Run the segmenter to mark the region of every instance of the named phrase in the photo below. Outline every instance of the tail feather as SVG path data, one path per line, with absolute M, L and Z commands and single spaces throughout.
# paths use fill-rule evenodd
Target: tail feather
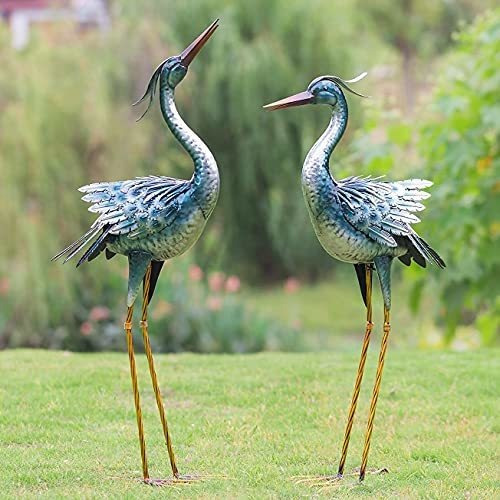
M 95 233 L 90 236 L 90 237 L 86 239 L 72 250 L 67 255 L 63 262 L 64 263 L 68 262 L 68 261 L 83 249 L 87 243 L 91 241 L 91 240 L 95 235 Z
M 87 260 L 91 260 L 97 256 L 100 252 L 99 248 L 102 244 L 107 236 L 112 226 L 107 226 L 100 235 L 94 242 L 86 251 L 77 263 L 76 267 L 78 267 Z
M 355 269 L 360 289 L 364 304 L 367 306 L 367 297 L 366 274 L 366 266 L 371 264 L 357 263 L 359 264 L 354 264 Z
M 105 253 L 107 261 L 108 260 L 112 259 L 116 254 L 107 248 Z
M 418 248 L 419 247 L 415 244 L 414 244 L 413 240 L 408 237 L 404 240 L 408 248 L 408 252 L 413 260 L 415 262 L 420 266 L 424 268 L 426 268 L 426 261 L 425 257 L 422 253 Z
M 110 226 L 104 229 L 100 227 L 95 226 L 90 228 L 87 232 L 56 255 L 50 260 L 55 261 L 64 256 L 64 264 L 68 261 L 81 251 L 81 250 L 94 239 L 101 229 L 102 233 L 97 237 L 86 251 L 77 264 L 78 268 L 85 260 L 91 260 L 97 256 L 104 247 L 102 246 L 110 230 Z
M 152 268 L 151 272 L 150 281 L 149 295 L 148 293 L 147 303 L 149 304 L 153 296 L 160 273 L 164 263 L 164 261 L 154 261 L 154 259 L 151 263 Z
M 403 255 L 398 257 L 399 259 L 404 265 L 409 266 L 411 265 L 411 255 L 408 251 L 407 253 Z
M 408 236 L 408 241 L 410 244 L 409 251 L 413 258 L 417 263 L 423 267 L 425 267 L 425 261 L 431 262 L 437 266 L 442 269 L 446 267 L 446 265 L 442 258 L 438 255 L 436 251 L 429 246 L 428 243 L 415 233 Z
M 64 255 L 70 252 L 77 246 L 79 246 L 83 241 L 83 245 L 93 237 L 97 232 L 99 228 L 90 228 L 87 232 L 78 239 L 65 248 L 53 257 L 52 257 L 51 261 L 55 261 Z
M 446 264 L 444 261 L 434 249 L 423 239 L 419 237 L 419 241 L 425 249 L 429 257 L 429 260 L 442 269 L 446 268 Z

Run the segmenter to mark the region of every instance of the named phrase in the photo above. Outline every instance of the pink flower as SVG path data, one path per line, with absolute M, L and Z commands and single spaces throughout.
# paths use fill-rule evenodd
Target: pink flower
M 189 268 L 189 269 L 188 273 L 191 280 L 197 282 L 202 280 L 203 278 L 203 273 L 202 269 L 198 266 L 194 265 Z
M 207 300 L 207 306 L 209 310 L 213 311 L 217 311 L 221 309 L 222 305 L 222 301 L 220 297 L 214 296 L 210 296 Z
M 110 315 L 110 309 L 104 306 L 96 306 L 91 309 L 89 316 L 89 320 L 97 322 L 99 321 L 103 321 L 109 319 Z
M 300 282 L 297 278 L 291 277 L 285 281 L 284 286 L 284 291 L 289 294 L 297 292 L 300 287 Z
M 91 323 L 87 321 L 86 321 L 81 324 L 80 329 L 81 334 L 85 336 L 89 336 L 92 332 L 93 328 Z
M 213 272 L 209 277 L 208 281 L 210 289 L 214 292 L 218 292 L 222 290 L 224 283 L 225 277 L 223 273 L 219 272 Z
M 241 282 L 239 278 L 237 276 L 233 275 L 228 277 L 227 282 L 226 280 L 225 288 L 228 293 L 234 293 L 238 292 L 241 286 Z
M 8 278 L 6 277 L 0 279 L 0 295 L 3 296 L 7 295 L 8 292 L 10 288 L 10 283 Z

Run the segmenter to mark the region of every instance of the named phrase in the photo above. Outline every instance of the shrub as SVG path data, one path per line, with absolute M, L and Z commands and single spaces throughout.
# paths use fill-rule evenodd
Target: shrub
M 247 307 L 239 297 L 240 281 L 236 276 L 225 277 L 221 272 L 212 273 L 206 278 L 201 268 L 184 260 L 166 266 L 159 281 L 149 309 L 149 329 L 154 350 L 161 352 L 178 352 L 182 351 L 231 353 L 254 352 L 265 350 L 297 350 L 301 347 L 298 331 L 256 313 Z M 82 309 L 78 319 L 79 325 L 72 329 L 57 329 L 50 337 L 50 347 L 78 350 L 125 350 L 125 344 L 122 325 L 124 306 L 120 314 L 113 313 L 107 306 L 95 306 L 86 312 Z M 136 318 L 133 329 L 137 348 L 141 349 L 142 341 L 138 320 L 140 312 L 136 310 Z M 135 306 L 140 307 L 140 299 Z
M 500 106 L 497 98 L 500 85 L 500 8 L 476 19 L 475 23 L 456 36 L 457 46 L 448 59 L 446 69 L 440 78 L 433 100 L 435 114 L 422 128 L 419 149 L 425 168 L 435 183 L 429 227 L 449 265 L 437 283 L 441 299 L 442 316 L 446 321 L 447 339 L 451 339 L 458 324 L 474 324 L 480 330 L 484 344 L 496 341 L 500 323 L 500 253 L 497 248 L 500 231 L 499 219 L 500 137 Z M 421 280 L 417 285 L 422 289 Z
M 498 250 L 498 238 L 500 234 L 498 201 L 500 168 L 500 107 L 498 103 L 500 38 L 500 8 L 481 16 L 455 36 L 456 45 L 440 64 L 442 68 L 428 106 L 423 108 L 411 123 L 394 112 L 370 111 L 365 130 L 355 144 L 358 156 L 362 158 L 366 172 L 391 173 L 391 178 L 402 175 L 427 178 L 433 181 L 432 196 L 419 229 L 445 259 L 448 267 L 445 271 L 422 270 L 412 266 L 405 274 L 414 284 L 410 302 L 414 310 L 429 306 L 445 330 L 444 341 L 450 343 L 459 325 L 469 325 L 480 332 L 483 344 L 491 344 L 497 341 L 500 324 L 500 254 Z M 384 139 L 375 144 L 366 139 L 372 136 L 382 131 Z M 426 297 L 439 297 L 439 301 L 422 299 Z

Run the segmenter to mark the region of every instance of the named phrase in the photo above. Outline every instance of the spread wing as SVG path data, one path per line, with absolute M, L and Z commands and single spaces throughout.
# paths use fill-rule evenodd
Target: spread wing
M 189 190 L 190 181 L 158 176 L 149 176 L 131 180 L 106 183 L 96 183 L 81 187 L 79 191 L 86 193 L 81 199 L 92 204 L 88 211 L 100 214 L 91 227 L 100 229 L 106 226 L 110 227 L 109 234 L 116 235 L 126 234 L 130 238 L 136 238 L 159 231 L 169 225 L 175 217 L 179 206 L 179 196 Z
M 352 226 L 376 242 L 389 247 L 397 247 L 395 236 L 404 236 L 412 233 L 411 224 L 420 222 L 420 218 L 413 214 L 425 208 L 421 201 L 431 196 L 422 189 L 433 184 L 429 181 L 416 179 L 390 183 L 362 178 L 350 177 L 340 182 L 337 187 L 337 196 L 345 218 Z
M 79 191 L 85 193 L 81 200 L 92 203 L 88 211 L 100 214 L 87 233 L 58 254 L 53 259 L 66 255 L 65 262 L 73 257 L 94 238 L 99 235 L 79 261 L 78 266 L 86 260 L 93 260 L 105 247 L 106 240 L 123 234 L 132 239 L 143 237 L 160 231 L 172 223 L 176 216 L 179 208 L 181 195 L 187 192 L 190 188 L 190 181 L 160 176 L 147 176 L 125 181 L 95 183 L 81 187 Z
M 431 186 L 432 182 L 420 179 L 414 179 L 395 182 L 383 182 L 370 178 L 350 177 L 339 182 L 336 187 L 336 196 L 344 217 L 352 226 L 372 240 L 389 248 L 393 248 L 402 243 L 407 247 L 410 255 L 400 259 L 409 266 L 411 256 L 416 262 L 425 267 L 426 261 L 431 261 L 444 268 L 444 262 L 414 230 L 411 225 L 421 221 L 414 213 L 426 209 L 421 202 L 431 196 L 424 189 Z

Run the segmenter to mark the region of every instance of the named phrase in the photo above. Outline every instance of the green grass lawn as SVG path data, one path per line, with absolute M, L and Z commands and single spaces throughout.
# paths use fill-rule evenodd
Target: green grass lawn
M 199 483 L 178 487 L 174 494 L 182 498 L 293 498 L 311 495 L 348 498 L 499 498 L 499 352 L 495 350 L 462 353 L 442 352 L 410 352 L 389 348 L 374 432 L 369 467 L 387 467 L 391 473 L 369 477 L 361 486 L 350 476 L 338 487 L 325 491 L 292 482 L 291 476 L 335 472 L 358 357 L 356 352 L 291 354 L 269 353 L 254 355 L 158 355 L 157 366 L 181 473 L 215 474 L 214 478 Z M 83 354 L 24 350 L 0 352 L 0 497 L 139 498 L 168 496 L 166 488 L 153 488 L 139 483 L 140 461 L 126 354 Z M 151 473 L 153 477 L 169 477 L 169 467 L 144 356 L 139 356 L 138 363 Z M 377 347 L 372 346 L 347 465 L 349 471 L 359 464 L 368 403 L 374 374 Z

